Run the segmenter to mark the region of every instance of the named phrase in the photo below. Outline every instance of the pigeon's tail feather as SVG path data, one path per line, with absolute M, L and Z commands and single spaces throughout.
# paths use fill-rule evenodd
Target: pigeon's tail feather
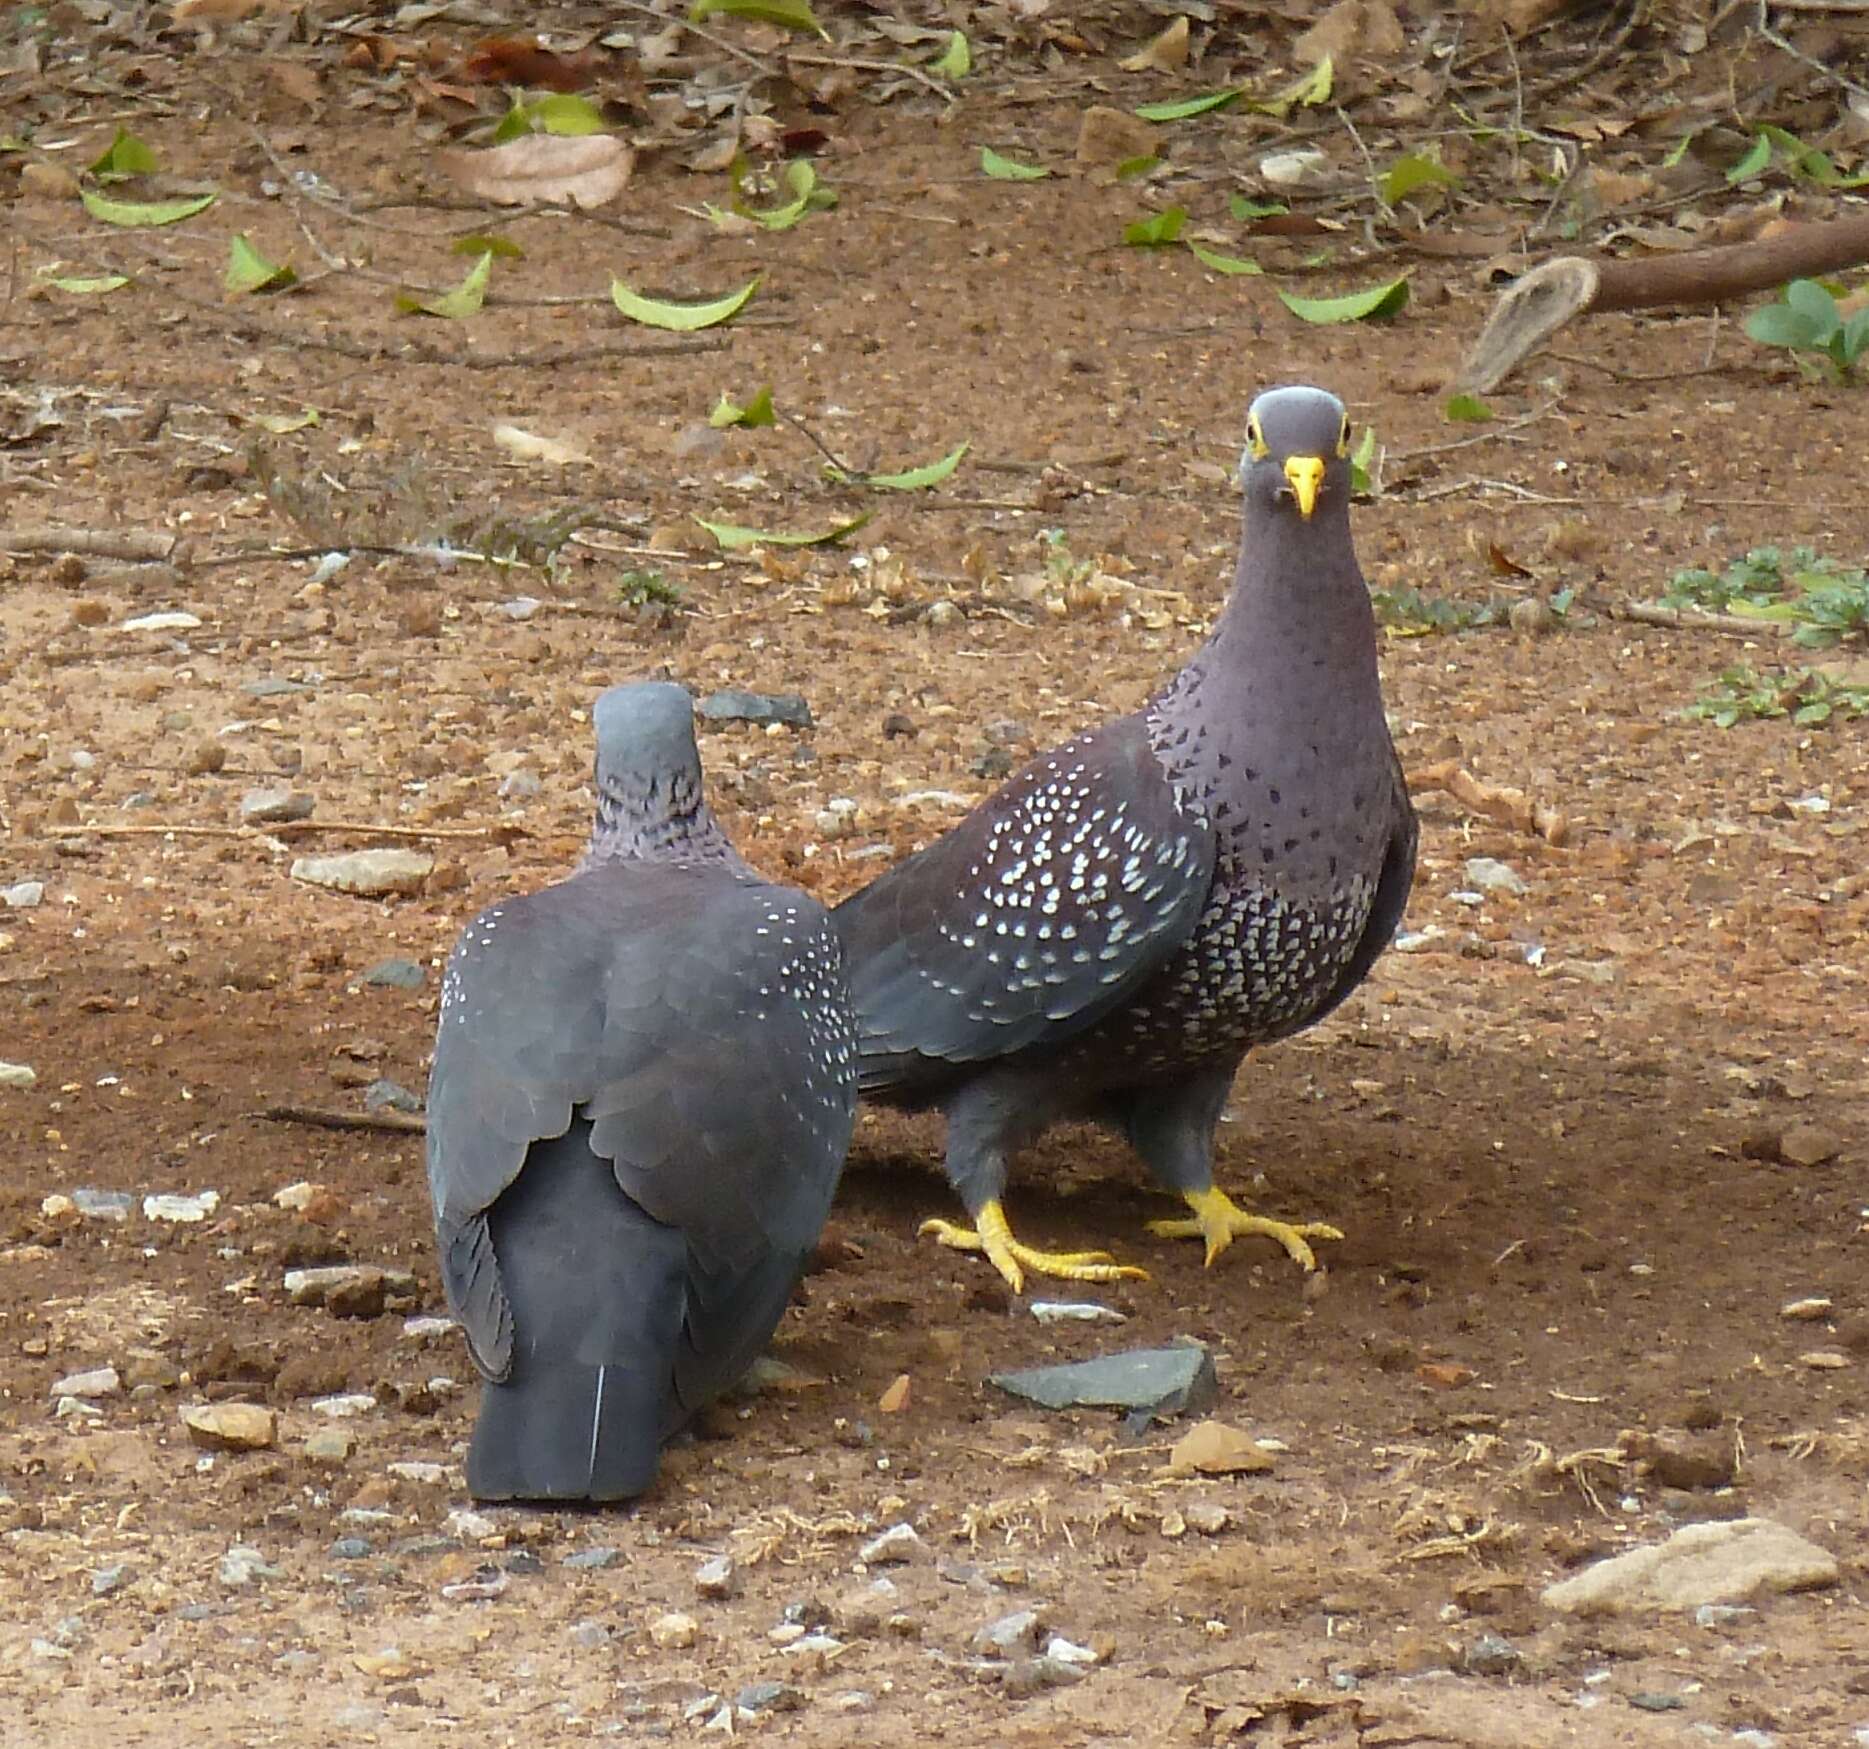
M 686 1302 L 687 1248 L 681 1232 L 654 1220 L 620 1190 L 611 1164 L 590 1151 L 590 1125 L 580 1118 L 563 1138 L 533 1145 L 523 1174 L 490 1213 L 493 1245 L 513 1307 L 513 1363 L 505 1380 L 486 1385 L 466 1467 L 470 1492 L 479 1499 L 626 1499 L 644 1492 L 655 1479 L 660 1448 L 674 1417 L 673 1387 Z
M 466 1463 L 470 1494 L 481 1500 L 559 1500 L 620 1501 L 647 1491 L 657 1475 L 665 1387 L 626 1365 L 532 1364 L 513 1381 L 487 1386 Z

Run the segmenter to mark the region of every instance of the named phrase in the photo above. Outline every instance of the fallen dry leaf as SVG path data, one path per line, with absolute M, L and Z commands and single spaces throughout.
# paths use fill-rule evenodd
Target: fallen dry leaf
M 1183 15 L 1178 17 L 1134 54 L 1121 61 L 1122 68 L 1129 71 L 1174 70 L 1186 65 L 1189 52 L 1189 20 Z
M 1398 55 L 1404 45 L 1404 36 L 1395 11 L 1383 0 L 1340 0 L 1292 43 L 1293 64 L 1303 67 L 1316 65 L 1328 58 L 1339 64 L 1353 53 L 1369 57 Z
M 485 39 L 468 52 L 461 65 L 461 77 L 477 82 L 494 83 L 572 93 L 585 89 L 594 82 L 603 65 L 603 56 L 588 50 L 573 56 L 564 56 L 540 44 L 536 38 L 496 37 Z
M 547 463 L 554 465 L 592 465 L 592 458 L 573 444 L 532 433 L 513 425 L 501 423 L 493 427 L 492 435 L 496 444 L 516 460 Z
M 1152 156 L 1157 150 L 1161 136 L 1153 125 L 1125 111 L 1102 105 L 1093 105 L 1083 112 L 1075 153 L 1077 165 L 1093 174 L 1113 175 L 1117 166 L 1133 159 Z
M 1170 1470 L 1179 1473 L 1195 1472 L 1211 1475 L 1262 1473 L 1273 1469 L 1273 1459 L 1242 1431 L 1218 1420 L 1207 1420 L 1197 1425 L 1175 1443 L 1170 1455 Z
M 454 150 L 440 154 L 440 165 L 466 192 L 503 206 L 561 202 L 587 209 L 613 201 L 629 183 L 635 155 L 625 142 L 613 135 L 562 136 L 534 134 L 483 150 Z
M 1424 1362 L 1416 1367 L 1416 1376 L 1429 1385 L 1439 1389 L 1454 1389 L 1469 1383 L 1477 1376 L 1472 1368 L 1454 1363 Z
M 908 1406 L 911 1393 L 911 1376 L 905 1373 L 897 1376 L 878 1400 L 879 1412 L 887 1414 L 899 1413 Z

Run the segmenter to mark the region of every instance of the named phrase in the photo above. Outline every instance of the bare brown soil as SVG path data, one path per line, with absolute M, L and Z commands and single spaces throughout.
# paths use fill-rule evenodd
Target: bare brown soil
M 1472 264 L 1409 255 L 1328 274 L 1329 290 L 1407 267 L 1416 297 L 1387 327 L 1308 328 L 1276 301 L 1277 276 L 1223 279 L 1183 252 L 1114 248 L 1134 192 L 1062 177 L 990 184 L 980 145 L 1064 163 L 1083 103 L 1160 92 L 1093 58 L 937 101 L 847 102 L 818 168 L 842 203 L 794 231 L 718 237 L 690 214 L 722 181 L 647 161 L 616 212 L 666 238 L 534 218 L 470 325 L 390 315 L 391 285 L 460 277 L 447 226 L 498 222 L 419 208 L 367 214 L 270 195 L 254 131 L 353 209 L 419 182 L 434 137 L 377 80 L 319 67 L 308 106 L 267 71 L 303 44 L 231 39 L 139 60 L 41 118 L 86 163 L 124 120 L 221 206 L 186 227 L 107 233 L 72 205 L 18 191 L 1 331 L 0 521 L 168 533 L 188 543 L 177 568 L 0 558 L 0 883 L 45 883 L 37 909 L 0 910 L 0 1058 L 38 1073 L 0 1094 L 0 1733 L 11 1744 L 631 1743 L 700 1732 L 706 1694 L 795 1685 L 800 1708 L 738 1723 L 780 1741 L 1846 1745 L 1868 1721 L 1864 829 L 1869 818 L 1860 726 L 1718 732 L 1680 712 L 1726 662 L 1784 658 L 1771 640 L 1622 623 L 1676 568 L 1801 541 L 1859 562 L 1869 399 L 1811 387 L 1710 315 L 1604 317 L 1495 397 L 1491 426 L 1447 424 L 1436 392 L 1484 313 Z M 1389 449 L 1388 490 L 1356 514 L 1371 581 L 1456 600 L 1582 592 L 1554 633 L 1391 639 L 1383 672 L 1406 763 L 1457 761 L 1563 813 L 1563 845 L 1425 793 L 1415 952 L 1395 953 L 1328 1024 L 1249 1063 L 1225 1134 L 1221 1175 L 1253 1205 L 1338 1223 L 1349 1235 L 1307 1281 L 1268 1247 L 1243 1244 L 1205 1271 L 1196 1249 L 1149 1238 L 1165 1210 L 1113 1141 L 1056 1134 L 1027 1163 L 1012 1197 L 1034 1242 L 1108 1246 L 1153 1279 L 1103 1291 L 1122 1328 L 1040 1325 L 978 1264 L 915 1238 L 918 1221 L 950 1211 L 934 1124 L 866 1114 L 825 1250 L 775 1345 L 806 1381 L 717 1415 L 633 1515 L 493 1514 L 493 1531 L 448 1527 L 471 1423 L 471 1367 L 452 1335 L 409 1339 L 409 1313 L 441 1311 L 418 1139 L 258 1121 L 276 1103 L 359 1110 L 361 1082 L 385 1074 L 419 1090 L 433 1024 L 434 970 L 464 920 L 494 897 L 556 876 L 584 834 L 591 697 L 633 676 L 802 693 L 816 727 L 709 729 L 702 738 L 719 807 L 755 863 L 830 900 L 991 787 L 997 756 L 1134 706 L 1198 638 L 1230 575 L 1236 505 L 1227 475 L 1253 390 L 1292 377 L 1333 387 Z M 315 409 L 320 423 L 278 441 L 282 467 L 335 498 L 417 492 L 533 516 L 570 503 L 602 509 L 557 573 L 355 556 L 316 582 L 249 472 L 254 420 Z M 1680 1619 L 1578 1622 L 1552 1615 L 1540 1588 L 1599 1554 L 1705 1517 L 1758 1513 L 1831 1550 L 1841 1585 L 1711 1627 Z M 1220 1356 L 1219 1411 L 1278 1446 L 1270 1474 L 1178 1479 L 1164 1473 L 1172 1428 L 1136 1442 L 1105 1414 L 1042 1416 L 986 1384 L 990 1371 L 1192 1335 Z M 746 319 L 700 356 L 452 369 L 317 349 L 320 337 L 492 353 L 616 344 L 610 274 L 695 296 L 769 276 Z M 369 834 L 163 836 L 153 826 L 233 827 L 248 787 L 284 776 L 317 799 L 317 820 L 454 830 L 424 895 L 391 903 L 320 892 L 288 877 L 292 856 L 378 842 Z M 969 464 L 929 494 L 860 497 L 793 430 L 705 433 L 719 393 L 761 386 L 857 468 L 904 468 L 971 440 Z M 1081 1683 L 1025 1696 L 982 1678 L 968 1642 L 1022 1605 L 1104 1660 Z M 412 1268 L 411 1304 L 344 1319 L 292 1305 L 282 1273 L 326 1260 Z M 219 1193 L 196 1227 L 42 1212 L 75 1188 Z M 855 1604 L 857 1549 L 876 1529 L 914 1523 L 924 1559 L 875 1623 Z M 186 1438 L 185 1404 L 243 1398 L 274 1407 L 274 1449 L 209 1456 Z M 721 559 L 690 518 L 821 529 L 872 507 L 843 545 Z M 318 282 L 290 298 L 222 304 L 225 239 L 236 229 Z M 1214 120 L 1186 151 L 1196 205 L 1223 213 L 1228 165 L 1267 124 Z M 104 298 L 30 292 L 40 266 L 132 265 L 149 282 Z M 369 1392 L 354 1452 L 334 1468 L 309 1461 L 333 1392 Z M 588 466 L 517 464 L 491 442 L 497 421 L 574 443 Z M 1104 581 L 1063 594 L 1032 582 L 1062 530 Z M 55 1378 L 112 1362 L 126 1391 L 60 1417 Z M 843 1649 L 796 1654 L 771 1631 L 823 1606 Z M 1528 888 L 1465 903 L 1470 857 L 1509 863 Z M 691 1579 L 710 1553 L 737 1559 L 739 1593 L 698 1601 Z M 419 992 L 358 986 L 389 955 L 431 967 Z M 623 574 L 653 568 L 679 605 L 620 605 Z M 277 1575 L 231 1588 L 217 1573 L 234 1543 Z M 187 610 L 199 630 L 134 632 L 139 614 Z M 694 1644 L 652 1644 L 670 1610 L 698 1623 Z M 327 1187 L 303 1213 L 273 1202 L 298 1182 Z M 818 818 L 837 797 L 857 804 L 853 832 Z M 620 1551 L 602 1568 L 564 1566 L 579 1548 Z M 1224 1506 L 1227 1528 L 1187 1523 L 1199 1502 Z

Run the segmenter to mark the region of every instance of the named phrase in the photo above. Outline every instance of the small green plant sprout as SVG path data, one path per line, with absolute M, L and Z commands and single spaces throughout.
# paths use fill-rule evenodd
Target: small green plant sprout
M 1054 585 L 1063 588 L 1080 583 L 1095 573 L 1098 568 L 1095 561 L 1079 559 L 1071 550 L 1067 536 L 1061 528 L 1040 529 L 1037 537 L 1042 549 L 1045 577 Z
M 1741 722 L 1789 717 L 1798 726 L 1824 725 L 1834 718 L 1853 719 L 1869 716 L 1869 685 L 1842 681 L 1817 669 L 1800 668 L 1764 675 L 1744 665 L 1725 668 L 1701 698 L 1683 711 L 1688 718 L 1708 721 L 1725 730 Z
M 1748 337 L 1763 345 L 1788 349 L 1799 368 L 1841 383 L 1850 380 L 1857 361 L 1869 346 L 1869 305 L 1846 316 L 1830 286 L 1816 280 L 1798 279 L 1784 287 L 1779 301 L 1751 312 L 1744 325 Z
M 651 604 L 678 606 L 684 601 L 684 592 L 680 586 L 665 579 L 660 571 L 652 568 L 633 568 L 623 572 L 617 584 L 618 600 L 627 607 L 640 607 Z
M 1664 605 L 1722 613 L 1791 628 L 1791 642 L 1805 648 L 1826 648 L 1869 634 L 1869 577 L 1859 568 L 1846 567 L 1803 546 L 1784 551 L 1771 546 L 1753 549 L 1717 573 L 1700 568 L 1677 571 L 1664 596 Z

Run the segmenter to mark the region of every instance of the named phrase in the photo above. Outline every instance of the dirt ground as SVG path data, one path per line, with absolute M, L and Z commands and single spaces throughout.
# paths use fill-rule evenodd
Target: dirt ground
M 0 1089 L 0 1737 L 25 1745 L 655 1741 L 729 1730 L 806 1743 L 1853 1744 L 1869 1724 L 1864 942 L 1869 781 L 1859 724 L 1699 723 L 1680 714 L 1727 663 L 1783 664 L 1773 640 L 1625 621 L 1677 570 L 1774 541 L 1861 562 L 1869 398 L 1808 383 L 1709 312 L 1591 320 L 1492 397 L 1492 425 L 1448 424 L 1439 389 L 1488 307 L 1483 261 L 1422 251 L 1339 200 L 1345 230 L 1252 240 L 1264 277 L 1220 277 L 1185 251 L 1120 247 L 1121 225 L 1174 199 L 1217 227 L 1261 150 L 1307 134 L 1361 174 L 1334 120 L 1227 112 L 1180 125 L 1167 181 L 983 180 L 980 147 L 1069 171 L 1082 112 L 1275 73 L 1301 13 L 1236 18 L 1206 68 L 1170 78 L 1116 67 L 1164 18 L 1110 9 L 1072 45 L 971 21 L 980 68 L 957 102 L 863 69 L 809 115 L 838 205 L 786 231 L 726 234 L 695 215 L 727 182 L 653 150 L 605 223 L 454 210 L 431 156 L 488 87 L 424 97 L 483 29 L 438 7 L 338 30 L 331 7 L 204 34 L 95 6 L 25 71 L 26 9 L 14 9 L 0 91 L 11 236 L 0 336 L 0 524 L 95 530 L 92 552 L 0 555 L 0 886 L 42 881 L 42 902 L 0 909 L 0 1057 L 37 1080 Z M 1124 1325 L 1042 1325 L 979 1264 L 914 1237 L 949 1206 L 934 1123 L 865 1114 L 823 1253 L 775 1342 L 784 1384 L 722 1410 L 635 1513 L 457 1515 L 476 1389 L 456 1336 L 405 1320 L 441 1312 L 418 1137 L 261 1120 L 278 1104 L 357 1113 L 373 1078 L 422 1088 L 441 959 L 468 915 L 567 868 L 588 818 L 586 707 L 599 687 L 636 675 L 805 695 L 813 728 L 708 726 L 701 742 L 718 808 L 752 860 L 830 901 L 950 823 L 1014 760 L 1141 700 L 1199 638 L 1231 575 L 1243 406 L 1257 386 L 1300 377 L 1333 387 L 1385 446 L 1384 489 L 1355 513 L 1371 582 L 1464 605 L 1578 592 L 1549 636 L 1495 627 L 1385 641 L 1383 675 L 1406 765 L 1458 765 L 1563 817 L 1562 843 L 1430 789 L 1407 942 L 1327 1024 L 1248 1063 L 1222 1140 L 1221 1180 L 1255 1206 L 1341 1225 L 1316 1277 L 1247 1242 L 1216 1265 L 1143 1229 L 1164 1206 L 1111 1138 L 1057 1133 L 1024 1164 L 1011 1212 L 1028 1240 L 1109 1247 L 1153 1278 L 1097 1292 Z M 1754 1513 L 1784 1522 L 1836 1555 L 1841 1583 L 1730 1615 L 1570 1619 L 1538 1600 L 1552 1579 L 1690 1521 Z M 1263 1474 L 1170 1475 L 1175 1424 L 1130 1438 L 1113 1415 L 1015 1405 L 988 1373 L 1187 1336 L 1215 1349 L 1223 1419 L 1269 1445 Z M 319 422 L 272 440 L 275 472 L 360 547 L 431 537 L 448 517 L 597 512 L 552 570 L 360 551 L 333 574 L 254 480 L 254 435 L 310 408 Z M 122 123 L 154 147 L 173 186 L 217 185 L 218 206 L 175 228 L 111 231 L 23 165 L 88 165 Z M 761 292 L 706 353 L 644 356 L 602 293 L 612 272 L 661 295 L 719 295 L 758 270 Z M 971 443 L 953 478 L 919 495 L 834 486 L 797 428 L 710 431 L 707 409 L 762 386 L 855 470 L 904 469 Z M 981 1626 L 1024 1607 L 1099 1659 L 1076 1683 L 1025 1692 L 971 1650 Z M 503 228 L 526 249 L 466 324 L 392 314 L 394 287 L 459 279 L 451 235 Z M 395 842 L 439 858 L 419 896 L 360 900 L 290 878 L 295 856 Z M 1415 299 L 1392 324 L 1307 327 L 1275 289 L 1340 290 L 1408 271 Z M 333 1311 L 291 1303 L 285 1271 L 331 1261 L 413 1271 L 414 1287 Z M 836 546 L 720 555 L 691 518 L 816 531 L 867 509 L 874 520 Z M 189 1439 L 183 1409 L 230 1399 L 276 1411 L 271 1447 L 212 1454 Z M 286 297 L 223 301 L 219 277 L 236 230 L 312 282 Z M 281 781 L 315 798 L 312 830 L 239 830 L 241 796 Z M 1601 19 L 1527 40 L 1527 75 L 1587 62 Z M 577 447 L 585 464 L 518 460 L 490 435 L 502 421 Z M 920 1533 L 915 1559 L 866 1573 L 858 1549 L 897 1522 Z M 1552 194 L 1487 184 L 1499 222 L 1522 237 Z M 147 1218 L 143 1196 L 216 1191 L 195 1225 Z M 46 1203 L 84 1188 L 131 1193 L 121 1221 Z M 110 1364 L 120 1390 L 62 1403 L 53 1381 Z M 116 267 L 138 282 L 100 297 L 38 283 Z M 737 1563 L 733 1596 L 698 1596 L 694 1570 L 718 1553 Z M 1344 93 L 1379 153 L 1382 80 Z M 184 543 L 158 564 L 112 556 L 133 531 Z M 1525 889 L 1470 892 L 1473 857 L 1507 863 Z M 1042 529 L 1061 529 L 1088 580 L 1047 571 Z M 780 32 L 715 18 L 720 37 L 773 56 Z M 359 982 L 395 956 L 426 969 L 416 990 Z M 1552 86 L 1541 117 L 1590 104 L 1589 82 Z M 679 600 L 619 599 L 648 570 Z M 1683 65 L 1664 42 L 1636 81 Z

